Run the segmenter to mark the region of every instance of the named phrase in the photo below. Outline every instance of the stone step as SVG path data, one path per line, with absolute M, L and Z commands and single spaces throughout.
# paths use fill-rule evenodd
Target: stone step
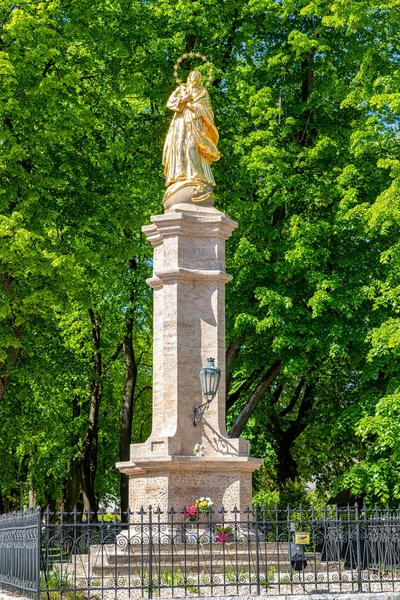
M 200 569 L 201 573 L 206 574 L 211 572 L 228 573 L 232 571 L 245 572 L 254 572 L 256 567 L 255 558 L 240 560 L 236 562 L 235 557 L 216 558 L 212 563 L 212 570 L 209 562 L 195 557 L 186 557 L 186 561 L 181 558 L 158 560 L 153 557 L 152 565 L 153 571 L 170 573 L 172 570 L 190 572 Z M 67 571 L 84 576 L 90 575 L 116 576 L 136 575 L 144 571 L 149 571 L 149 562 L 145 560 L 141 561 L 133 561 L 120 564 L 108 564 L 99 562 L 88 565 L 83 564 L 69 565 Z M 313 572 L 317 573 L 336 572 L 343 569 L 342 564 L 335 562 L 320 562 L 319 558 L 306 556 L 307 564 L 305 571 L 309 573 Z M 278 560 L 259 561 L 259 568 L 261 573 L 281 573 L 286 570 L 290 572 L 291 566 L 287 558 L 286 560 Z
M 222 547 L 246 551 L 256 551 L 257 544 L 253 541 L 248 541 L 240 542 L 230 541 L 226 543 L 205 543 L 194 541 L 183 543 L 177 543 L 171 544 L 170 542 L 164 543 L 155 542 L 152 544 L 153 552 L 158 552 L 159 549 L 167 548 L 169 549 L 173 547 L 175 551 L 180 550 L 184 551 L 185 547 L 187 552 L 197 552 L 197 548 L 201 548 L 204 551 L 213 549 L 213 553 L 217 549 Z M 125 555 L 128 551 L 128 545 L 110 544 L 95 545 L 93 543 L 90 547 L 92 555 L 97 553 L 106 552 L 118 555 Z M 260 551 L 282 555 L 288 552 L 289 543 L 260 542 L 258 545 Z M 143 551 L 148 552 L 149 544 L 131 543 L 129 549 L 130 554 L 141 554 Z
M 212 561 L 223 560 L 240 561 L 256 560 L 256 552 L 252 551 L 248 552 L 247 549 L 236 550 L 235 548 L 228 548 L 209 551 L 202 549 L 198 551 L 197 548 L 192 551 L 176 550 L 172 554 L 170 548 L 159 550 L 154 550 L 152 554 L 153 561 L 162 560 L 170 560 L 173 554 L 175 560 L 184 560 L 185 555 L 188 560 Z M 129 562 L 148 562 L 150 556 L 149 552 L 144 551 L 140 553 L 128 553 L 120 554 L 109 553 L 85 555 L 77 555 L 72 558 L 71 562 L 84 565 L 99 563 L 113 565 L 123 565 Z M 260 550 L 258 554 L 259 560 L 263 562 L 282 562 L 288 559 L 288 552 L 276 553 L 265 553 Z M 307 560 L 320 561 L 321 557 L 321 553 L 311 554 L 306 553 Z
M 255 552 L 247 552 L 245 551 L 237 552 L 233 549 L 232 550 L 207 552 L 206 551 L 194 552 L 184 552 L 180 551 L 171 553 L 170 551 L 166 550 L 160 552 L 156 551 L 152 553 L 153 560 L 164 559 L 169 559 L 173 556 L 182 560 L 185 556 L 193 560 L 199 558 L 205 560 L 211 561 L 227 559 L 236 560 L 249 560 L 256 560 L 257 556 Z M 150 553 L 144 553 L 140 555 L 128 555 L 120 556 L 110 555 L 106 558 L 109 564 L 124 564 L 128 561 L 141 560 L 149 560 Z M 280 561 L 288 559 L 288 553 L 276 554 L 278 553 L 270 553 L 266 554 L 260 551 L 258 554 L 259 560 L 266 561 Z M 305 553 L 308 560 L 320 560 L 322 554 L 310 554 Z
M 109 581 L 119 581 L 119 586 L 128 587 L 129 581 L 132 587 L 140 586 L 141 579 L 141 575 L 143 575 L 145 589 L 148 584 L 148 579 L 149 575 L 148 570 L 143 573 L 132 572 L 124 574 L 104 573 L 102 578 L 99 574 L 90 577 L 90 589 L 102 588 Z M 266 574 L 260 571 L 260 580 L 272 583 L 301 583 L 306 576 L 310 577 L 310 571 L 306 567 L 306 571 L 298 572 L 289 570 Z M 237 575 L 242 579 L 241 584 L 248 582 L 250 572 L 238 569 L 237 572 L 231 570 L 225 573 L 225 578 L 220 579 L 218 583 L 234 584 L 231 578 Z M 352 575 L 350 571 L 341 572 L 334 570 L 329 573 L 329 580 L 331 584 L 340 582 L 341 577 L 343 582 L 351 583 Z M 180 580 L 183 576 L 190 577 L 192 581 L 197 581 L 197 572 L 187 570 L 186 573 L 177 569 L 174 572 L 174 586 L 178 587 L 183 584 Z M 153 583 L 164 580 L 168 586 L 172 585 L 172 571 L 159 572 L 153 570 Z M 76 580 L 77 588 L 84 589 L 88 582 L 87 574 L 76 574 Z M 210 573 L 200 573 L 200 583 L 204 585 L 206 577 L 209 581 Z M 253 586 L 255 583 L 255 573 L 253 570 L 250 574 Z M 305 582 L 315 586 L 315 580 Z M 223 574 L 214 571 L 213 576 Z M 314 575 L 321 574 L 321 570 Z
M 192 576 L 199 573 L 205 577 L 211 573 L 220 574 L 225 573 L 227 578 L 231 573 L 245 574 L 252 573 L 253 575 L 256 571 L 254 561 L 249 565 L 245 563 L 240 564 L 219 562 L 213 563 L 212 572 L 209 566 L 201 563 L 194 562 L 180 563 L 176 562 L 172 563 L 153 563 L 152 567 L 153 575 L 162 577 L 163 574 L 170 575 L 173 571 L 178 575 L 185 573 Z M 91 568 L 90 573 L 91 577 L 115 578 L 120 577 L 139 577 L 142 572 L 148 575 L 149 567 L 145 564 L 142 569 L 141 565 L 130 564 L 130 566 L 126 565 L 115 568 L 98 565 Z M 289 561 L 285 561 L 280 563 L 274 562 L 265 564 L 260 564 L 259 569 L 260 574 L 267 577 L 280 576 L 291 572 L 291 567 Z M 328 570 L 326 563 L 317 564 L 308 562 L 307 566 L 304 570 L 300 572 L 321 574 L 328 573 L 338 573 L 338 568 L 337 563 L 328 564 Z M 89 576 L 88 570 L 78 568 L 75 572 L 76 578 Z M 292 570 L 293 574 L 298 572 Z

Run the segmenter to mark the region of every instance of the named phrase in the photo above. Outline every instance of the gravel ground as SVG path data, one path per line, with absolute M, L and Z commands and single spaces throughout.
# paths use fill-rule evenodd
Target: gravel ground
M 225 594 L 222 589 L 220 594 L 214 590 L 213 595 L 211 595 L 211 591 L 204 587 L 201 591 L 201 597 L 195 591 L 186 593 L 183 589 L 176 589 L 172 595 L 172 590 L 162 590 L 160 595 L 157 591 L 153 591 L 153 598 L 165 598 L 169 599 L 188 598 L 192 600 L 219 600 L 224 597 L 230 600 L 266 600 L 304 600 L 308 596 L 316 600 L 400 600 L 400 585 L 398 591 L 390 591 L 382 592 L 381 588 L 374 589 L 372 585 L 369 593 L 358 594 L 352 592 L 350 586 L 337 586 L 331 585 L 329 590 L 320 587 L 317 591 L 313 586 L 307 586 L 303 589 L 299 586 L 286 586 L 282 585 L 280 589 L 280 595 L 276 595 L 276 591 L 270 589 L 263 592 L 261 596 L 257 596 L 244 588 L 239 596 L 234 588 L 225 590 Z M 96 597 L 96 592 L 93 593 L 93 600 L 125 600 L 142 598 L 143 597 L 134 590 L 129 594 L 128 590 L 118 590 L 116 594 L 114 589 L 113 592 L 105 592 L 103 596 L 100 595 Z
M 5 591 L 0 590 L 0 600 L 31 600 L 17 594 L 11 592 Z

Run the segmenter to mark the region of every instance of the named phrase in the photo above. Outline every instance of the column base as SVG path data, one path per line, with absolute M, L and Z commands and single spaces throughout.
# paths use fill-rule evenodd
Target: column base
M 146 510 L 150 504 L 154 509 L 159 508 L 165 515 L 164 520 L 172 506 L 179 516 L 183 507 L 192 505 L 197 497 L 210 497 L 214 504 L 214 510 L 223 506 L 228 511 L 238 508 L 243 510 L 247 506 L 251 506 L 252 498 L 252 472 L 258 468 L 264 462 L 260 459 L 247 457 L 200 457 L 171 455 L 166 457 L 141 458 L 136 462 L 117 463 L 117 468 L 129 476 L 129 503 L 132 511 L 139 511 L 142 506 Z

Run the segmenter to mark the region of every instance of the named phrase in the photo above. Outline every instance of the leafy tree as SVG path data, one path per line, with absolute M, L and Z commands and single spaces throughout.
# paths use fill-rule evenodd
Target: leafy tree
M 396 131 L 399 102 L 397 40 L 398 5 L 397 0 L 348 2 L 344 0 L 264 0 L 211 2 L 207 0 L 125 0 L 22 2 L 17 5 L 1 0 L 0 108 L 1 212 L 0 272 L 2 280 L 0 397 L 3 428 L 1 490 L 3 506 L 18 502 L 18 481 L 27 481 L 42 502 L 63 500 L 68 507 L 80 500 L 82 488 L 86 506 L 95 510 L 99 501 L 118 493 L 118 477 L 112 464 L 127 457 L 129 442 L 143 440 L 150 428 L 150 294 L 144 283 L 152 255 L 139 230 L 152 214 L 160 212 L 163 187 L 161 150 L 170 119 L 164 104 L 173 85 L 173 64 L 183 52 L 200 51 L 214 64 L 216 78 L 210 92 L 221 139 L 222 160 L 215 166 L 218 206 L 239 221 L 240 227 L 228 244 L 228 269 L 235 277 L 227 289 L 227 409 L 231 435 L 243 435 L 252 441 L 252 452 L 265 458 L 265 470 L 257 475 L 256 486 L 287 488 L 287 481 L 315 478 L 326 490 L 344 473 L 349 474 L 337 484 L 364 490 L 371 468 L 398 470 L 394 438 L 398 380 L 398 140 Z M 127 503 L 126 480 L 119 481 L 124 507 Z M 387 437 L 387 418 L 393 426 L 390 444 Z M 395 476 L 388 497 L 397 493 Z
M 222 123 L 233 135 L 233 144 L 224 133 L 226 162 L 233 166 L 226 178 L 235 184 L 234 204 L 227 188 L 223 194 L 224 204 L 239 221 L 241 228 L 232 247 L 230 270 L 235 277 L 228 299 L 229 346 L 228 403 L 232 435 L 251 435 L 276 453 L 277 482 L 282 488 L 288 479 L 320 473 L 322 455 L 331 479 L 347 469 L 353 459 L 361 456 L 360 444 L 351 440 L 360 411 L 354 408 L 354 402 L 373 403 L 380 391 L 379 366 L 365 365 L 369 349 L 368 332 L 381 325 L 385 312 L 376 309 L 377 280 L 386 279 L 387 268 L 380 259 L 388 240 L 372 237 L 363 216 L 393 186 L 389 173 L 377 167 L 399 151 L 391 125 L 397 123 L 394 112 L 375 100 L 376 88 L 395 72 L 397 58 L 391 42 L 395 33 L 394 3 L 356 3 L 260 2 L 252 3 L 252 19 L 248 22 L 249 43 L 239 51 L 234 71 L 227 76 L 226 112 L 233 114 Z M 308 439 L 312 432 L 318 436 L 317 442 Z M 240 174 L 237 178 L 236 161 L 240 163 Z M 341 452 L 343 442 L 347 452 Z
M 2 393 L 7 385 L 21 345 L 26 341 L 26 355 L 35 347 L 35 328 L 39 325 L 61 336 L 60 345 L 70 345 L 76 362 L 69 362 L 69 387 L 64 385 L 63 399 L 75 419 L 86 422 L 86 433 L 75 433 L 67 445 L 73 475 L 70 480 L 73 502 L 83 485 L 86 505 L 95 510 L 97 505 L 94 480 L 98 461 L 98 443 L 106 361 L 127 344 L 128 336 L 134 337 L 132 315 L 138 304 L 133 306 L 134 284 L 130 270 L 135 261 L 145 266 L 139 270 L 143 279 L 148 268 L 139 229 L 147 219 L 156 196 L 145 178 L 154 161 L 151 151 L 134 173 L 131 168 L 141 151 L 140 139 L 151 120 L 146 100 L 135 99 L 139 76 L 123 78 L 130 62 L 122 60 L 133 44 L 129 28 L 140 20 L 131 8 L 123 19 L 116 5 L 110 12 L 107 3 L 95 6 L 73 3 L 67 7 L 61 2 L 42 4 L 26 2 L 19 5 L 4 2 L 3 37 L 4 73 L 7 81 L 2 104 L 2 144 L 4 207 L 2 224 L 4 231 L 1 258 L 4 286 L 4 372 Z M 114 316 L 110 320 L 110 331 L 103 332 L 100 322 L 110 293 L 114 298 Z M 146 313 L 147 294 L 143 294 L 144 281 L 136 292 L 141 312 Z M 119 51 L 112 50 L 114 41 L 109 31 L 118 29 Z M 149 327 L 138 318 L 136 331 L 148 335 Z M 47 381 L 40 373 L 35 371 L 45 397 Z M 23 381 L 24 365 L 17 366 L 18 383 Z M 154 130 L 146 143 L 149 150 L 154 141 Z M 135 184 L 143 182 L 139 195 Z M 136 112 L 142 119 L 133 120 Z M 132 404 L 134 386 L 130 390 Z

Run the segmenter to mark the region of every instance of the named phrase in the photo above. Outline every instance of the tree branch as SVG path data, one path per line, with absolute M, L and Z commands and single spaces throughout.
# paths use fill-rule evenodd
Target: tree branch
M 278 401 L 281 395 L 283 388 L 283 384 L 279 384 L 273 393 L 270 403 L 271 406 L 275 405 Z
M 239 338 L 233 338 L 230 343 L 227 349 L 226 354 L 226 385 L 227 405 L 229 401 L 228 398 L 228 393 L 232 382 L 233 376 L 232 372 L 229 368 L 230 363 L 234 361 L 237 357 L 240 351 L 240 342 Z
M 135 400 L 138 400 L 142 393 L 148 390 L 152 390 L 152 386 L 144 386 L 136 396 L 135 395 Z
M 267 371 L 257 386 L 256 389 L 240 413 L 233 425 L 229 433 L 229 438 L 239 437 L 248 420 L 254 411 L 263 396 L 269 387 L 280 372 L 282 367 L 282 362 L 279 358 Z
M 93 362 L 96 367 L 96 372 L 98 377 L 102 377 L 102 370 L 101 345 L 101 341 L 100 324 L 101 320 L 98 314 L 95 315 L 93 308 L 89 308 L 88 311 L 92 325 L 91 336 L 94 349 L 94 353 L 92 357 Z
M 144 355 L 144 354 L 148 354 L 148 350 L 143 350 L 140 354 L 140 355 L 137 361 L 136 362 L 137 366 L 139 367 L 141 363 L 142 359 Z
M 260 369 L 255 369 L 242 383 L 235 392 L 234 392 L 227 397 L 226 406 L 227 412 L 234 405 L 239 398 L 243 391 L 249 390 L 252 385 L 261 374 L 262 370 Z
M 42 73 L 42 76 L 45 77 L 51 68 L 55 64 L 53 60 L 54 59 L 50 59 L 47 63 Z
M 306 415 L 311 409 L 313 405 L 314 401 L 314 385 L 308 384 L 305 389 L 298 413 L 297 418 L 291 422 L 290 426 L 284 431 L 283 436 L 287 444 L 291 445 L 296 438 L 304 431 L 308 424 L 304 419 Z
M 299 382 L 291 399 L 290 400 L 289 404 L 278 414 L 282 417 L 283 417 L 290 413 L 294 408 L 300 395 L 302 389 L 304 384 L 304 378 L 302 377 Z
M 103 369 L 103 373 L 106 373 L 108 369 L 111 365 L 118 357 L 123 347 L 123 344 L 122 339 L 118 344 L 116 349 L 114 352 L 105 364 Z
M 239 13 L 238 8 L 235 8 L 232 20 L 232 23 L 229 35 L 226 42 L 226 48 L 222 60 L 222 71 L 225 72 L 228 66 L 230 57 L 232 56 L 233 50 L 234 42 L 238 29 L 238 17 Z M 217 78 L 212 85 L 218 89 L 222 80 L 221 78 Z

